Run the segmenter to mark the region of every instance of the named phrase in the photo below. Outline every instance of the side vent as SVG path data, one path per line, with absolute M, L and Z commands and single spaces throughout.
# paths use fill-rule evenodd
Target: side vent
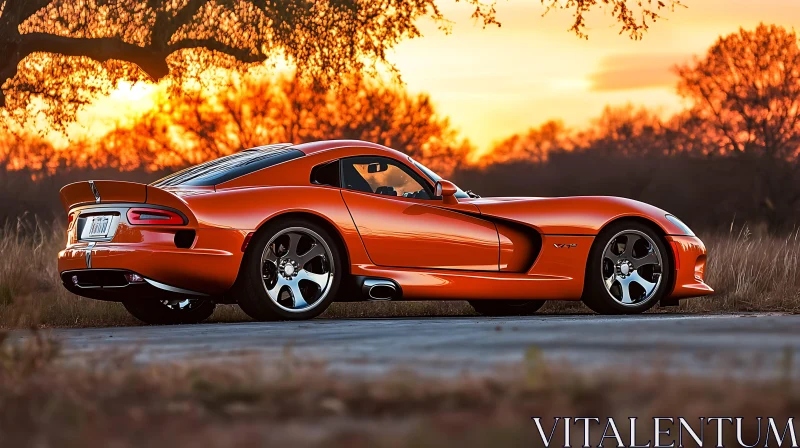
M 177 248 L 190 248 L 194 243 L 196 236 L 195 230 L 180 230 L 175 233 L 174 242 Z

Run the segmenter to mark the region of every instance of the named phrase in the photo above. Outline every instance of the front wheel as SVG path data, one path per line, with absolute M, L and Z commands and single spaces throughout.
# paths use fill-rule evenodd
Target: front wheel
M 474 300 L 476 301 L 468 301 L 475 311 L 482 315 L 489 316 L 520 316 L 533 314 L 537 311 L 545 304 L 544 300 L 539 301 L 519 300 Z
M 124 306 L 129 313 L 138 319 L 149 324 L 159 325 L 182 324 L 193 324 L 202 322 L 212 315 L 216 306 L 214 302 L 209 299 L 181 298 L 170 300 L 158 300 L 142 298 L 123 302 Z
M 593 311 L 603 314 L 632 314 L 644 312 L 652 307 L 668 292 L 672 278 L 672 263 L 663 238 L 647 225 L 634 221 L 622 221 L 611 225 L 599 233 L 590 252 L 587 266 L 583 301 Z

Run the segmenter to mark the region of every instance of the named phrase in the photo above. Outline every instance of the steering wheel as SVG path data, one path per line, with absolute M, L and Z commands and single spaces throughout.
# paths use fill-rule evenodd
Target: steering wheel
M 376 188 L 375 193 L 378 194 L 390 196 L 397 196 L 397 191 L 391 186 L 380 186 Z
M 420 190 L 413 192 L 407 192 L 403 193 L 403 197 L 410 198 L 423 199 L 427 199 L 427 193 L 424 189 L 420 189 Z

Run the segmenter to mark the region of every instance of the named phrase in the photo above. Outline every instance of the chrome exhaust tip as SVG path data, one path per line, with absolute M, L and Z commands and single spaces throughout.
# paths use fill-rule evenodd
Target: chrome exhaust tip
M 392 281 L 383 279 L 365 279 L 362 284 L 362 292 L 368 300 L 391 300 L 397 296 L 398 288 Z

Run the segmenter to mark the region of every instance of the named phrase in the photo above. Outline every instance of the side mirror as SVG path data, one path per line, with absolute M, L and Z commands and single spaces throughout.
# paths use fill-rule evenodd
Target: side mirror
M 454 204 L 458 202 L 454 195 L 457 191 L 457 187 L 453 183 L 446 180 L 441 180 L 436 183 L 435 190 L 435 196 L 441 197 L 444 203 L 449 204 Z

